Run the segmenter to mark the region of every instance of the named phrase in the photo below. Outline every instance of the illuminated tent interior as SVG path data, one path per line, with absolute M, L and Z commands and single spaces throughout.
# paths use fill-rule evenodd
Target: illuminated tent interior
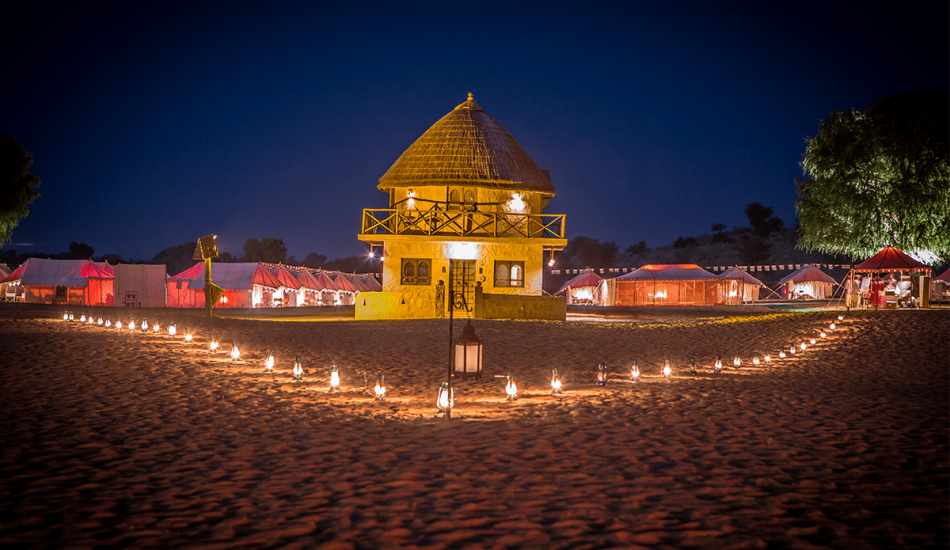
M 738 295 L 743 302 L 753 302 L 759 300 L 760 290 L 764 285 L 761 281 L 742 269 L 735 266 L 718 275 L 722 279 L 738 279 L 741 281 L 739 287 Z
M 950 301 L 950 268 L 934 279 L 932 288 L 931 297 L 932 301 L 939 301 L 943 302 Z
M 284 266 L 279 266 L 270 270 L 270 271 L 280 283 L 281 287 L 274 293 L 273 299 L 278 303 L 285 307 L 297 307 L 303 304 L 303 297 L 304 293 L 299 291 L 301 284 L 297 277 L 293 276 Z
M 833 285 L 838 284 L 834 279 L 817 268 L 810 265 L 806 265 L 780 280 L 779 285 L 784 290 L 786 298 L 807 299 L 822 299 L 831 298 L 833 294 Z
M 585 268 L 581 273 L 565 283 L 555 294 L 556 296 L 564 292 L 567 305 L 573 304 L 588 305 L 600 305 L 600 286 L 603 279 L 589 268 Z
M 274 293 L 283 285 L 261 263 L 228 263 L 212 262 L 212 283 L 226 290 L 215 306 L 219 308 L 242 308 L 271 307 Z M 204 292 L 205 285 L 204 263 L 199 263 L 191 268 L 169 278 L 167 282 L 167 299 L 169 308 L 203 308 L 205 303 Z
M 729 305 L 741 303 L 739 292 L 740 279 L 720 278 L 694 264 L 648 264 L 634 271 L 613 279 L 615 287 L 612 305 L 627 306 L 668 305 Z
M 29 303 L 66 303 L 74 305 L 101 306 L 112 306 L 114 301 L 114 269 L 107 262 L 99 263 L 89 260 L 59 260 L 30 258 L 0 282 L 13 288 L 17 299 Z
M 333 281 L 339 292 L 338 296 L 339 304 L 342 305 L 350 305 L 354 303 L 355 295 L 362 290 L 352 281 L 342 273 L 337 273 Z

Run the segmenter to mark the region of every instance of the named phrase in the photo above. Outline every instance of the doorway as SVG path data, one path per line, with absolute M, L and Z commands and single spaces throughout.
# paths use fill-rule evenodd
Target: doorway
M 453 271 L 453 280 L 451 292 L 451 299 L 455 312 L 463 312 L 470 315 L 474 310 L 475 276 L 475 260 L 451 260 L 451 268 Z

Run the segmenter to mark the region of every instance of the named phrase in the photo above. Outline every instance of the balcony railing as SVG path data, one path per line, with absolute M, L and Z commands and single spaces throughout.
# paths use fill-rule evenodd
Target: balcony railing
M 565 239 L 565 214 L 519 214 L 503 212 L 490 212 L 443 210 L 363 209 L 362 234 L 448 236 L 506 238 L 542 238 Z

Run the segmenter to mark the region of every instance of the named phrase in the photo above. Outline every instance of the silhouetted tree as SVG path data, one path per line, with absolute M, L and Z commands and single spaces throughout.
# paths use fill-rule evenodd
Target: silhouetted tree
M 736 250 L 741 260 L 746 264 L 754 265 L 764 262 L 768 259 L 770 251 L 770 246 L 763 238 L 754 236 L 747 236 L 736 244 Z
M 234 263 L 239 260 L 233 255 L 231 253 L 219 251 L 218 257 L 213 260 L 215 260 L 224 263 Z
M 697 240 L 693 237 L 688 237 L 684 238 L 680 236 L 672 245 L 673 249 L 678 249 L 697 246 L 698 244 Z
M 33 156 L 20 144 L 14 136 L 7 135 L 0 137 L 0 247 L 11 239 L 13 230 L 18 224 L 20 220 L 26 217 L 29 213 L 28 205 L 41 195 L 37 190 L 42 180 L 37 176 L 30 173 L 30 168 L 34 160 Z
M 95 261 L 102 262 L 107 262 L 111 265 L 116 265 L 120 263 L 126 263 L 126 260 L 119 254 L 109 253 L 111 254 L 105 254 L 95 259 Z
M 766 237 L 771 233 L 780 231 L 784 227 L 784 222 L 780 219 L 773 216 L 774 209 L 771 207 L 766 207 L 756 201 L 748 205 L 744 211 L 750 223 L 753 233 L 757 236 L 762 237 Z
M 306 267 L 315 268 L 319 268 L 324 266 L 328 258 L 324 255 L 316 253 L 310 253 L 304 258 L 303 263 Z
M 710 228 L 714 233 L 712 240 L 711 239 L 712 244 L 721 243 L 727 243 L 732 241 L 727 234 L 722 232 L 726 229 L 726 225 L 721 223 L 716 223 Z
M 631 256 L 643 253 L 648 251 L 649 249 L 644 240 L 642 240 L 635 244 L 636 245 L 631 245 L 625 250 L 625 254 Z
M 282 239 L 264 237 L 261 241 L 251 238 L 247 239 L 243 249 L 245 253 L 241 261 L 248 262 L 255 262 L 260 261 L 270 263 L 282 263 L 286 261 L 287 257 L 287 250 Z
M 193 255 L 197 246 L 197 242 L 193 241 L 170 247 L 159 252 L 152 258 L 151 263 L 164 264 L 169 274 L 174 275 L 179 273 L 195 265 L 198 261 L 193 259 Z
M 847 254 L 853 257 L 871 255 L 887 244 L 910 250 L 929 250 L 938 256 L 950 256 L 950 102 L 946 96 L 918 90 L 894 94 L 868 105 L 864 112 L 848 109 L 835 112 L 821 121 L 819 135 L 808 139 L 801 165 L 808 180 L 796 179 L 798 195 L 796 206 L 801 225 L 799 245 L 808 250 Z
M 85 243 L 80 243 L 73 241 L 68 246 L 68 252 L 63 252 L 57 255 L 59 259 L 91 259 L 94 255 L 95 251 L 94 248 Z

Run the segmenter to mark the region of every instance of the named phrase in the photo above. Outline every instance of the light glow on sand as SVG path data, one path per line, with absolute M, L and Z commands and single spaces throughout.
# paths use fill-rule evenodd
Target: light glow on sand
M 517 390 L 517 385 L 512 374 L 507 375 L 507 380 L 505 389 L 508 401 L 513 401 L 518 399 Z
M 559 371 L 555 368 L 552 373 L 551 388 L 552 386 L 552 394 L 562 394 L 562 383 L 559 376 Z
M 238 361 L 240 360 L 240 356 L 241 354 L 239 348 L 236 343 L 232 343 L 232 345 L 230 353 L 232 360 L 233 361 Z
M 265 372 L 272 373 L 275 363 L 275 358 L 273 354 L 269 352 L 267 357 L 265 361 Z
M 640 373 L 640 369 L 638 368 L 638 364 L 636 360 L 634 360 L 631 369 L 631 373 L 632 381 L 636 382 L 639 381 Z
M 665 363 L 663 369 L 663 375 L 668 379 L 671 375 L 671 367 L 670 360 L 666 358 Z
M 374 388 L 375 398 L 377 401 L 381 401 L 385 400 L 386 388 L 385 386 L 383 374 L 379 373 L 377 376 L 377 380 Z
M 336 391 L 340 389 L 340 377 L 339 372 L 335 364 L 331 365 L 330 374 L 330 391 Z

